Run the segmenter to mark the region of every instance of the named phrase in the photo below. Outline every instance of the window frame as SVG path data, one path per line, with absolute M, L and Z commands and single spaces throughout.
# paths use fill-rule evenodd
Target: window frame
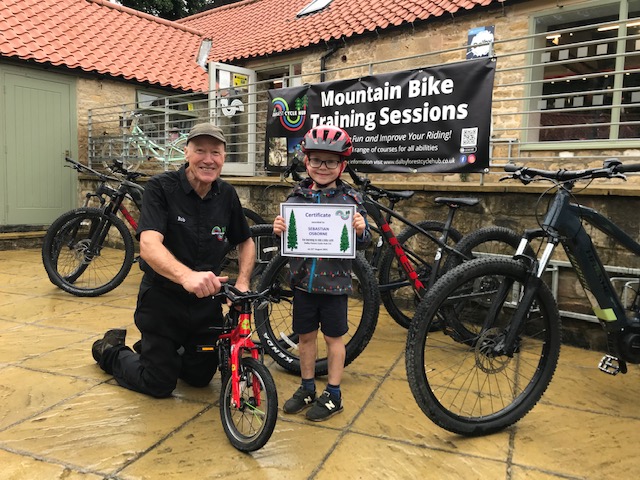
M 622 102 L 622 90 L 625 71 L 626 45 L 629 35 L 627 28 L 629 5 L 640 7 L 638 0 L 613 0 L 604 4 L 617 7 L 618 17 L 614 21 L 624 28 L 619 28 L 617 37 L 612 41 L 616 46 L 616 52 L 605 54 L 613 59 L 615 64 L 612 103 L 610 107 L 609 137 L 605 139 L 573 140 L 563 140 L 557 141 L 539 140 L 541 128 L 540 118 L 544 111 L 539 109 L 538 102 L 543 99 L 554 99 L 553 95 L 544 96 L 542 92 L 545 82 L 544 73 L 548 64 L 540 59 L 541 55 L 550 49 L 546 46 L 546 36 L 552 33 L 563 33 L 580 28 L 589 29 L 611 24 L 612 20 L 596 23 L 597 18 L 592 18 L 593 22 L 581 27 L 554 30 L 546 32 L 537 32 L 536 28 L 540 19 L 559 13 L 557 9 L 539 11 L 529 17 L 529 31 L 526 84 L 526 111 L 523 116 L 524 140 L 520 146 L 520 150 L 575 150 L 577 146 L 581 149 L 640 148 L 640 125 L 636 125 L 639 131 L 637 138 L 619 138 L 620 123 L 621 111 L 625 106 Z M 603 7 L 601 0 L 563 8 L 562 14 L 570 14 Z M 585 42 L 581 45 L 592 45 L 602 41 L 595 40 Z M 630 21 L 638 21 L 635 16 Z

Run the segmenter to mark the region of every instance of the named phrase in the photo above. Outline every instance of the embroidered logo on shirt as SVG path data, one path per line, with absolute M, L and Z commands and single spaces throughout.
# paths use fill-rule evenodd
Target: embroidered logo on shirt
M 226 230 L 226 227 L 224 227 L 214 226 L 211 232 L 211 234 L 215 236 L 219 241 L 223 241 Z
M 177 221 L 182 223 L 186 223 L 186 219 L 183 217 L 179 215 L 177 217 Z

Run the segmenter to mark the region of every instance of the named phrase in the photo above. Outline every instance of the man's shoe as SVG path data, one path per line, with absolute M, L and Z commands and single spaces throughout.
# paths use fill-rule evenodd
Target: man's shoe
M 309 420 L 318 422 L 323 421 L 344 410 L 343 409 L 342 398 L 338 399 L 325 390 L 315 402 L 306 414 L 306 418 Z
M 106 332 L 103 338 L 95 341 L 92 347 L 92 354 L 95 361 L 99 363 L 102 356 L 106 349 L 125 344 L 126 333 L 127 333 L 125 329 L 113 329 Z
M 291 414 L 299 413 L 299 412 L 308 407 L 311 406 L 316 398 L 316 393 L 305 389 L 301 386 L 293 395 L 290 399 L 286 401 L 283 407 L 284 413 Z

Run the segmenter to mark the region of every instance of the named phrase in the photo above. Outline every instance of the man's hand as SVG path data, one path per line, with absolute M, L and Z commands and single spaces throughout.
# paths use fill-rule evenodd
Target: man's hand
M 228 282 L 228 277 L 218 277 L 212 272 L 204 272 L 192 271 L 187 274 L 181 284 L 185 290 L 196 295 L 198 298 L 202 298 L 214 295 L 220 291 L 222 284 Z

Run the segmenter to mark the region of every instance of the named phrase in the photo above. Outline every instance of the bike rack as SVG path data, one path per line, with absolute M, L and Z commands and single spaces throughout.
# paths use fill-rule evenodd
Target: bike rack
M 625 307 L 628 305 L 628 295 L 632 284 L 638 284 L 640 281 L 640 269 L 636 268 L 630 268 L 610 265 L 605 267 L 605 271 L 609 273 L 628 275 L 626 276 L 620 276 L 610 277 L 610 281 L 615 284 L 617 282 L 623 282 L 621 298 Z M 549 265 L 546 271 L 551 273 L 551 287 L 554 297 L 558 300 L 558 291 L 559 277 L 561 269 L 573 269 L 572 265 L 568 261 L 552 260 Z M 595 315 L 578 313 L 566 310 L 560 310 L 560 315 L 564 317 L 577 319 L 587 321 L 591 323 L 600 323 Z

